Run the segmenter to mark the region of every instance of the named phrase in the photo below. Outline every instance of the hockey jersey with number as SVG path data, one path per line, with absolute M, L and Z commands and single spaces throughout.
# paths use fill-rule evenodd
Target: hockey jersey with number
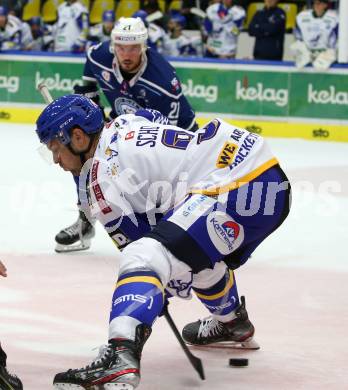
M 205 31 L 208 37 L 207 42 L 208 47 L 214 50 L 214 53 L 218 55 L 227 55 L 235 53 L 237 46 L 237 37 L 244 21 L 245 17 L 245 11 L 242 7 L 236 6 L 229 8 L 225 8 L 223 4 L 217 3 L 219 4 L 214 4 L 208 7 L 206 11 L 207 15 L 204 24 Z
M 156 123 L 136 113 L 120 116 L 104 128 L 94 158 L 85 166 L 80 178 L 80 201 L 86 214 L 99 220 L 121 248 L 131 240 L 138 239 L 148 232 L 161 216 L 171 209 L 189 193 L 197 193 L 212 195 L 228 192 L 252 180 L 277 163 L 265 141 L 262 137 L 217 119 L 212 121 L 195 133 L 189 132 L 169 124 Z
M 79 2 L 75 2 L 71 4 L 64 2 L 58 8 L 58 20 L 54 27 L 54 51 L 58 52 L 65 51 L 79 51 L 79 48 L 83 48 L 86 43 L 86 40 L 88 32 L 88 11 L 84 5 Z
M 304 42 L 309 50 L 321 50 L 332 49 L 336 47 L 338 32 L 338 16 L 335 10 L 327 10 L 321 18 L 314 15 L 313 10 L 306 10 L 299 13 L 296 18 L 296 27 L 294 31 L 295 37 L 296 39 Z
M 112 109 L 110 116 L 113 118 L 119 115 L 133 113 L 139 109 L 144 108 L 150 108 L 155 109 L 167 116 L 172 124 L 176 125 L 189 130 L 194 128 L 195 124 L 195 114 L 188 102 L 182 91 L 180 82 L 174 68 L 158 53 L 152 49 L 147 49 L 145 55 L 144 62 L 141 68 L 130 81 L 125 80 L 121 72 L 116 58 L 110 51 L 110 42 L 108 41 L 90 48 L 87 53 L 87 58 L 84 70 L 83 79 L 90 82 L 97 82 L 105 95 Z

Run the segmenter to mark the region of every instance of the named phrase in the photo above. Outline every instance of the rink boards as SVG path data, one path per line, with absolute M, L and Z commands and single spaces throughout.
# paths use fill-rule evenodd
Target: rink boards
M 297 138 L 312 140 L 318 140 L 344 142 L 348 142 L 348 124 L 343 124 L 326 121 L 303 122 L 292 120 L 287 122 L 283 122 L 271 120 L 262 120 L 257 118 L 249 119 L 234 117 L 218 113 L 197 113 L 197 120 L 200 126 L 202 126 L 215 117 L 219 117 L 239 127 L 247 128 L 250 131 L 266 137 Z M 0 122 L 17 123 L 34 123 L 44 107 L 44 106 L 30 108 L 19 106 L 10 106 L 6 104 L 0 108 Z

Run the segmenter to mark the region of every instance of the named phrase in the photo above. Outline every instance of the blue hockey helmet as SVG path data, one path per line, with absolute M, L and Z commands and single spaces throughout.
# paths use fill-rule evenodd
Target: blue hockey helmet
M 134 18 L 138 17 L 143 20 L 144 23 L 146 20 L 147 15 L 148 17 L 148 13 L 145 11 L 140 9 L 140 10 L 137 11 L 133 13 L 132 17 Z
M 37 16 L 35 16 L 28 20 L 28 24 L 31 26 L 40 26 L 42 25 L 42 21 L 41 17 Z
M 112 10 L 107 10 L 103 12 L 102 17 L 102 21 L 105 22 L 115 22 L 116 18 L 115 16 L 115 12 Z
M 102 111 L 92 100 L 84 96 L 75 94 L 71 94 L 58 98 L 48 105 L 40 115 L 36 123 L 37 127 L 36 132 L 41 142 L 46 144 L 54 139 L 58 139 L 62 144 L 67 145 L 71 142 L 70 131 L 73 127 L 78 127 L 88 134 L 94 134 L 99 132 L 103 128 L 104 122 Z
M 169 13 L 169 19 L 174 21 L 180 25 L 182 27 L 180 28 L 185 28 L 186 24 L 186 17 L 180 13 L 180 11 L 175 10 L 171 10 Z
M 9 12 L 8 8 L 4 6 L 0 6 L 0 16 L 7 16 Z

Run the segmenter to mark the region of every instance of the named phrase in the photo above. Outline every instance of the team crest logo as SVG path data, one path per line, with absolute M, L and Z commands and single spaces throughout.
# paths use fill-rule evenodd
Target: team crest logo
M 104 79 L 105 80 L 108 82 L 110 81 L 111 76 L 109 72 L 104 70 L 103 72 L 102 70 L 102 76 Z
M 176 92 L 180 90 L 180 83 L 179 81 L 175 76 L 171 81 L 172 88 L 174 92 Z
M 138 110 L 143 108 L 138 103 L 133 100 L 127 98 L 121 97 L 123 98 L 117 98 L 114 103 L 115 111 L 118 115 L 127 114 L 133 114 Z
M 107 161 L 108 161 L 114 157 L 118 156 L 118 152 L 114 150 L 113 150 L 109 147 L 107 147 L 106 151 L 105 149 L 105 154 L 107 157 Z

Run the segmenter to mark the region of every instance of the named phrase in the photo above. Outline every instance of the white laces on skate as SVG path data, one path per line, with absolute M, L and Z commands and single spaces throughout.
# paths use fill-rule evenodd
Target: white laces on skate
M 111 345 L 104 345 L 106 344 L 99 346 L 98 354 L 97 356 L 90 365 L 85 368 L 90 367 L 92 368 L 101 363 L 102 363 L 109 358 L 112 352 L 112 348 L 113 349 Z
M 204 338 L 212 336 L 215 336 L 220 334 L 223 328 L 223 324 L 221 322 L 210 316 L 209 317 L 203 318 L 200 325 L 198 332 L 198 338 Z

